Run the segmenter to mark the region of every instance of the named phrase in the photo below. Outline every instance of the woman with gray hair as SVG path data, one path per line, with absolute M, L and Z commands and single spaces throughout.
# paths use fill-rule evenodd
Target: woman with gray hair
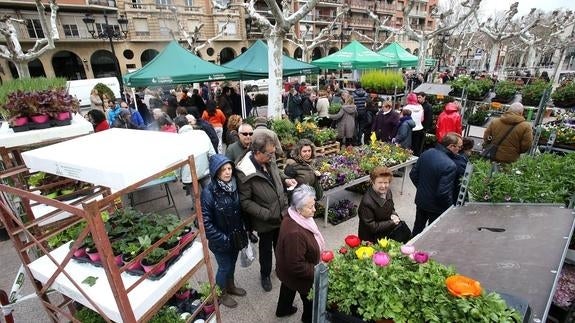
M 305 184 L 297 187 L 293 190 L 290 206 L 288 210 L 288 216 L 284 217 L 280 229 L 276 251 L 276 273 L 281 282 L 280 292 L 276 309 L 276 317 L 282 317 L 291 315 L 297 312 L 297 307 L 292 305 L 297 291 L 300 295 L 303 305 L 302 322 L 312 322 L 312 301 L 308 300 L 308 294 L 314 280 L 314 267 L 319 263 L 321 251 L 325 249 L 325 242 L 313 218 L 315 213 L 315 189 Z

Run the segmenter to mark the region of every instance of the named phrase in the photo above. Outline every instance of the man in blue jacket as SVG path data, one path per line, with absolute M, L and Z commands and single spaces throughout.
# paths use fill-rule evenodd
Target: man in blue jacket
M 422 153 L 417 162 L 410 172 L 410 177 L 417 190 L 415 198 L 416 210 L 416 217 L 412 233 L 414 236 L 422 232 L 426 225 L 430 224 L 434 221 L 446 210 L 453 204 L 453 194 L 457 173 L 457 167 L 455 163 L 452 159 L 459 151 L 463 144 L 461 135 L 452 132 L 447 134 L 437 146 Z

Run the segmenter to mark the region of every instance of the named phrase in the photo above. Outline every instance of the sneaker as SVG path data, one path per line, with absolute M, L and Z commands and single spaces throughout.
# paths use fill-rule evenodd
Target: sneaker
M 283 317 L 290 316 L 296 313 L 298 308 L 292 305 L 290 309 L 286 312 L 285 313 L 279 312 L 276 309 L 276 314 L 275 312 L 276 317 Z
M 262 277 L 261 280 L 261 284 L 264 291 L 268 292 L 272 290 L 272 285 L 271 280 L 269 276 L 265 277 Z

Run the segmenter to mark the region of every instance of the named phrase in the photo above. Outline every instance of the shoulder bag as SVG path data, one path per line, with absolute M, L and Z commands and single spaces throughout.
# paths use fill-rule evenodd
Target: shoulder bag
M 488 143 L 480 153 L 480 156 L 486 159 L 493 160 L 494 160 L 500 144 L 504 141 L 513 130 L 519 123 L 517 123 L 509 128 L 502 138 L 498 141 L 496 143 L 492 140 Z

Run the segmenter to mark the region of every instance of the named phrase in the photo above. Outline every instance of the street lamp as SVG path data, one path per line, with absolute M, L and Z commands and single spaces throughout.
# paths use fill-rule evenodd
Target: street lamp
M 82 19 L 86 26 L 88 31 L 94 39 L 108 39 L 113 57 L 115 65 L 116 72 L 118 76 L 121 95 L 122 97 L 124 94 L 123 80 L 119 62 L 117 58 L 113 42 L 113 39 L 120 40 L 126 38 L 128 33 L 128 20 L 123 14 L 117 19 L 119 26 L 119 31 L 114 28 L 114 26 L 109 24 L 106 12 L 104 10 L 104 18 L 105 24 L 100 27 L 96 26 L 94 17 L 90 14 L 87 13 L 83 19 Z

